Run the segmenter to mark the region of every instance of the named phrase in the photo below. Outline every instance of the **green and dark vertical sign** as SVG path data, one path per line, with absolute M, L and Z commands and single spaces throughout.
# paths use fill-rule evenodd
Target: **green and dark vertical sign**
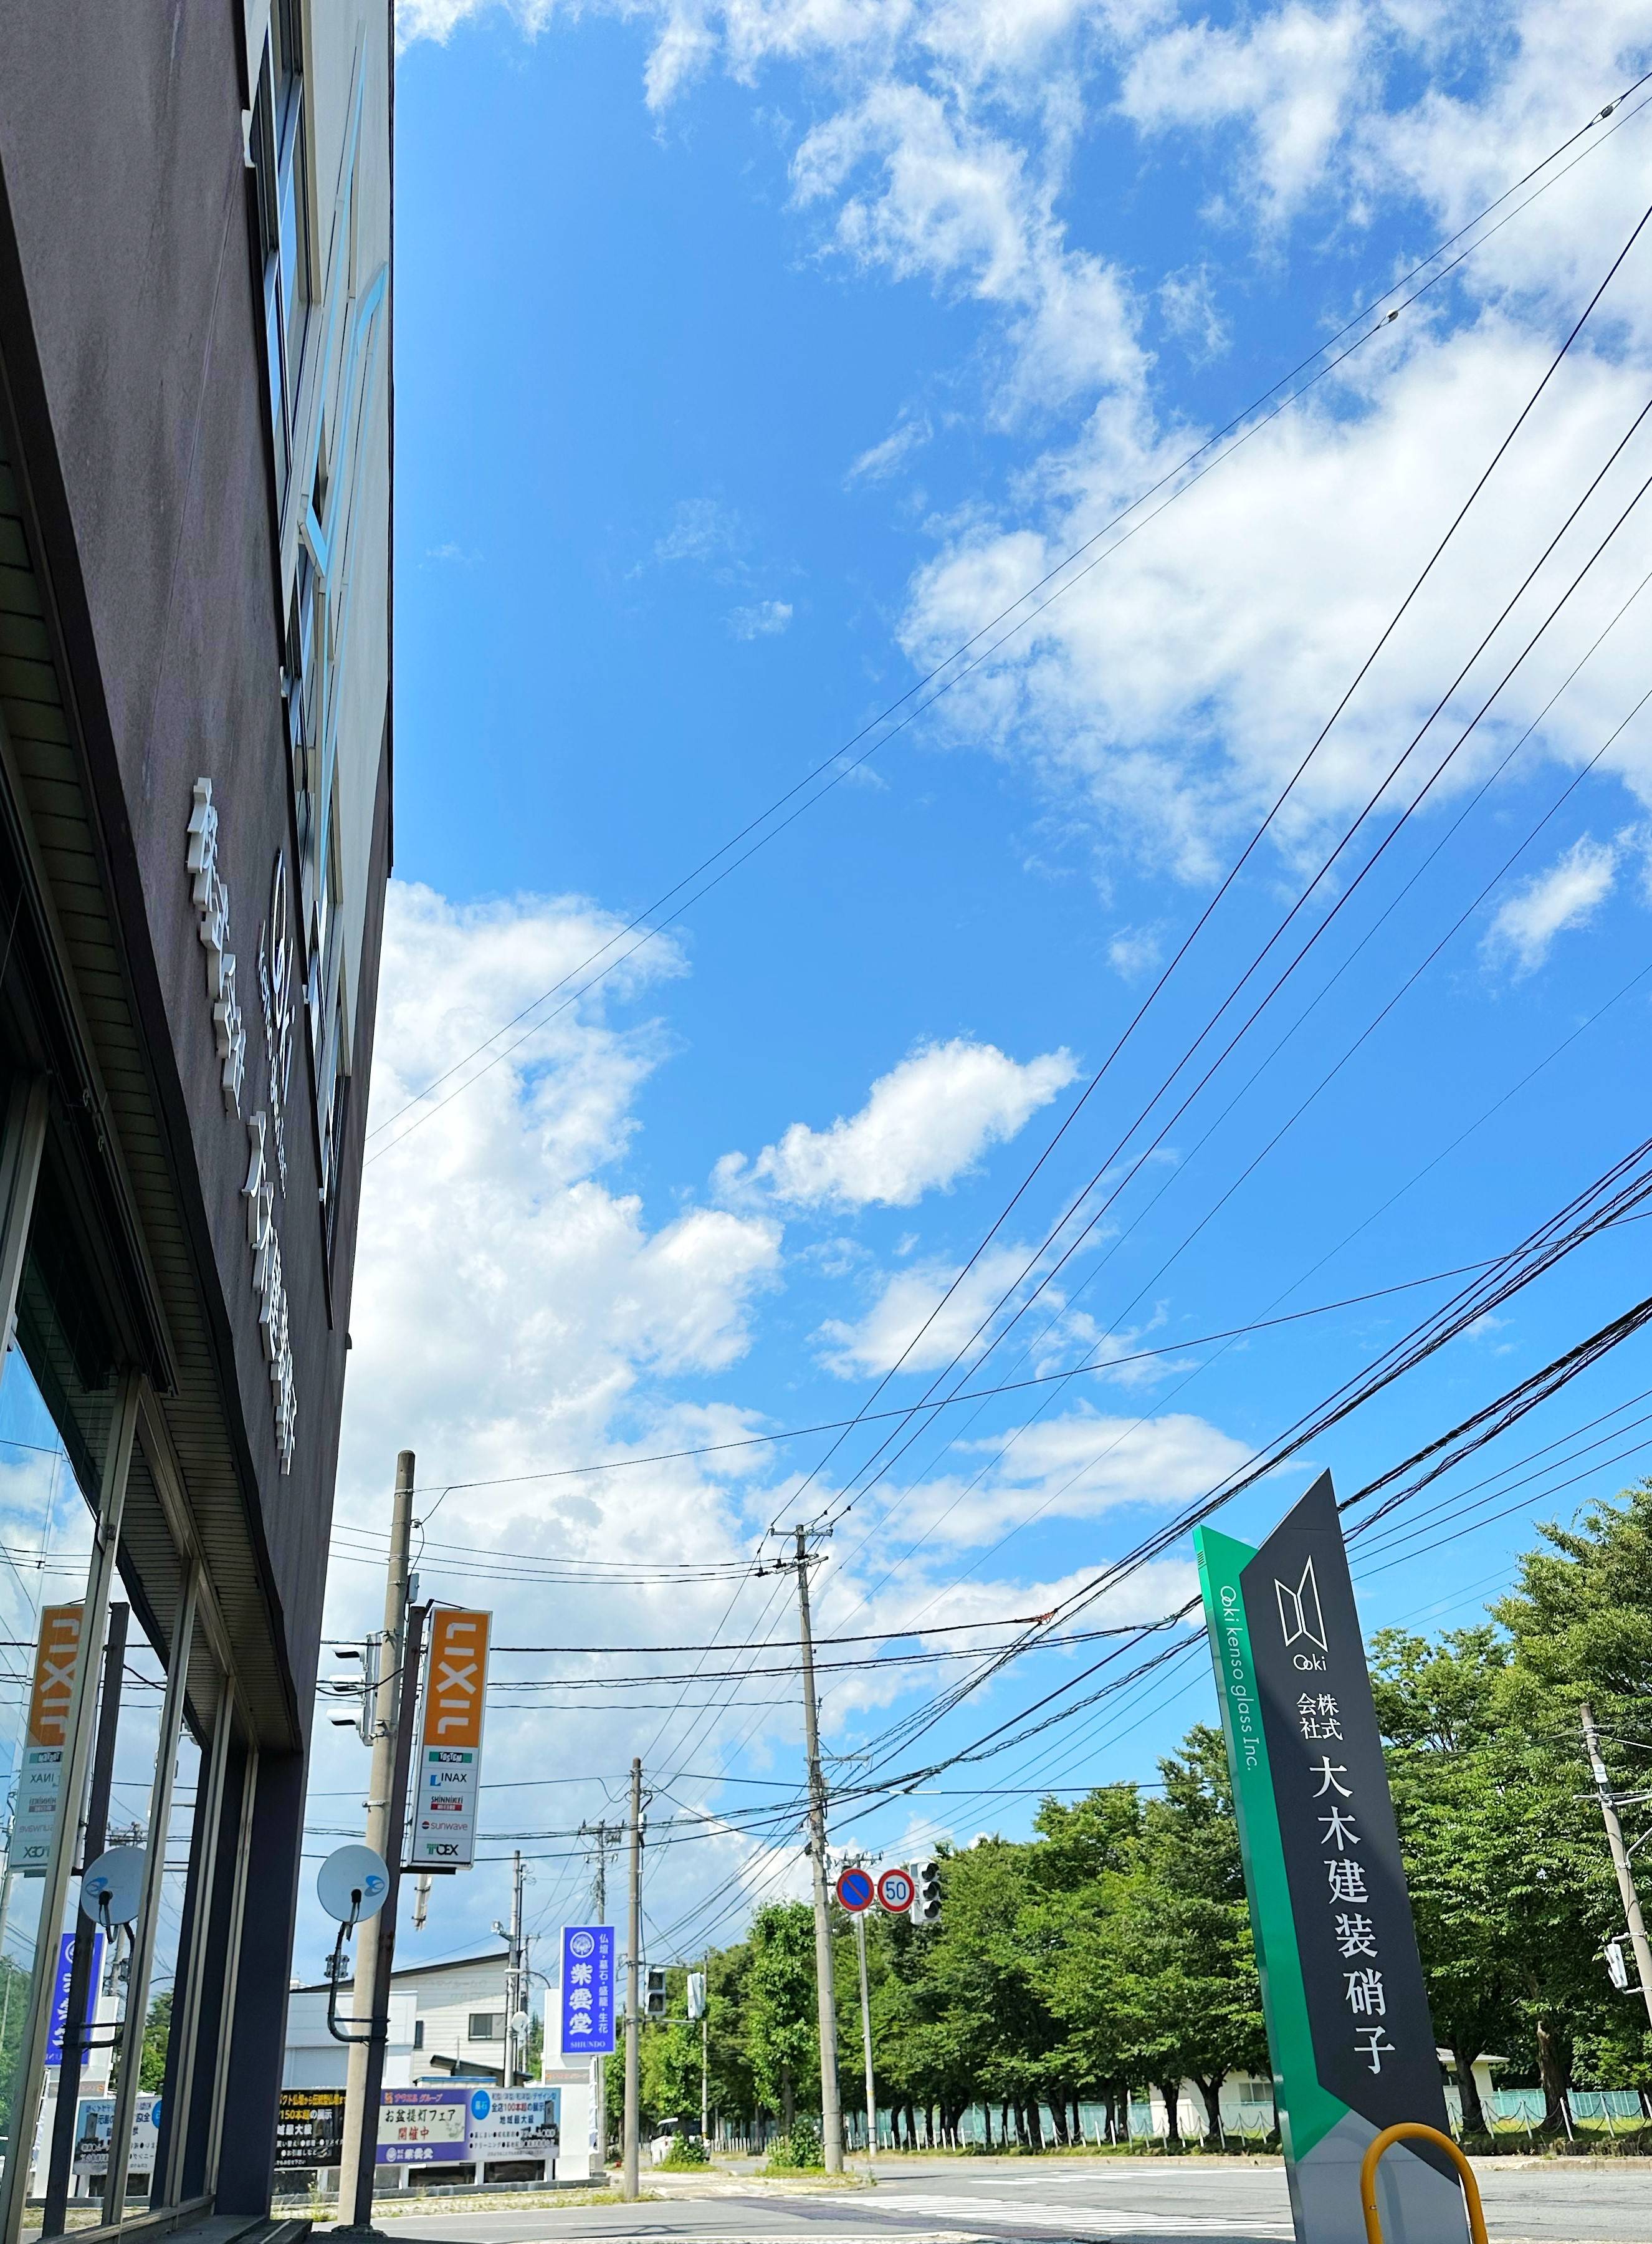
M 1196 1532 L 1202 1591 L 1223 1713 L 1298 2244 L 1365 2244 L 1358 2177 L 1365 2146 L 1388 2125 L 1409 2119 L 1446 2131 L 1444 2092 L 1333 1484 L 1324 1474 L 1258 1550 L 1207 1528 Z M 1399 2143 L 1382 2160 L 1380 2203 L 1385 2244 L 1458 2244 L 1467 2232 L 1459 2186 L 1444 2153 Z

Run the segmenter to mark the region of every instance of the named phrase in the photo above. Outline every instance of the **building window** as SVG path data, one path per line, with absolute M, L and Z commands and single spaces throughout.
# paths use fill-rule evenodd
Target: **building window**
M 259 75 L 249 142 L 249 155 L 254 174 L 262 274 L 267 374 L 279 492 L 285 493 L 290 466 L 304 335 L 311 298 L 302 78 L 295 0 L 273 0 L 270 33 Z
M 421 2018 L 415 2020 L 412 2046 L 415 2051 L 421 2050 L 425 2047 L 425 2020 Z
M 483 2011 L 469 2014 L 467 2039 L 477 2042 L 496 2042 L 504 2040 L 504 2012 Z

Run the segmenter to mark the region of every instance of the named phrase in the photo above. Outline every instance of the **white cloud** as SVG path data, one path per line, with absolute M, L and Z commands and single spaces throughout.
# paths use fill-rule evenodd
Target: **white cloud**
M 1552 341 L 1489 311 L 1449 335 L 1398 327 L 1351 384 L 1276 420 L 1133 539 L 1118 565 L 1097 565 L 947 700 L 954 737 L 1028 764 L 1103 850 L 1142 849 L 1185 878 L 1204 881 L 1291 775 L 1554 355 Z M 1291 853 L 1311 850 L 1330 822 L 1363 803 L 1644 402 L 1639 368 L 1578 344 L 1389 645 L 1293 794 L 1274 835 Z M 1045 463 L 1034 520 L 978 521 L 956 532 L 914 582 L 905 638 L 916 665 L 925 670 L 1101 527 L 1187 449 L 1186 437 L 1144 447 L 1136 432 L 1098 414 L 1075 444 Z M 1500 724 L 1532 718 L 1635 579 L 1630 540 L 1620 540 L 1500 700 Z M 1632 699 L 1633 633 L 1609 640 L 1547 721 L 1534 749 L 1576 760 L 1595 751 Z M 1490 683 L 1648 471 L 1652 440 L 1645 427 L 1475 675 Z M 1603 764 L 1652 795 L 1652 761 L 1628 734 Z M 1480 774 L 1500 734 L 1490 725 L 1441 795 Z M 1441 754 L 1477 704 L 1466 691 L 1430 735 Z
M 1619 858 L 1617 847 L 1583 835 L 1547 869 L 1531 879 L 1498 910 L 1487 940 L 1490 950 L 1513 955 L 1519 974 L 1529 975 L 1543 964 L 1554 939 L 1561 932 L 1588 923 L 1613 889 Z
M 1283 217 L 1318 186 L 1356 92 L 1364 52 L 1377 27 L 1370 10 L 1355 3 L 1318 8 L 1294 3 L 1258 12 L 1239 29 L 1218 28 L 1206 21 L 1174 26 L 1148 38 L 1128 64 L 1120 104 L 1123 113 L 1147 131 L 1204 126 L 1242 118 L 1249 127 L 1249 160 L 1237 169 L 1237 193 L 1249 182 L 1273 218 Z
M 859 455 L 847 470 L 845 482 L 880 482 L 892 476 L 914 451 L 930 441 L 933 432 L 928 418 L 902 418 L 887 436 Z
M 727 620 L 733 637 L 744 640 L 784 633 L 792 618 L 793 610 L 790 604 L 772 598 L 734 610 Z
M 746 1172 L 738 1156 L 719 1164 L 719 1179 L 726 1190 L 745 1179 L 764 1184 L 783 1202 L 810 1207 L 911 1206 L 928 1190 L 949 1186 L 974 1166 L 988 1147 L 1013 1137 L 1074 1078 L 1076 1064 L 1064 1050 L 1018 1064 L 994 1045 L 958 1039 L 922 1046 L 873 1084 L 864 1107 L 819 1132 L 802 1122 L 792 1125 L 779 1143 L 764 1148 Z
M 1210 267 L 1202 265 L 1167 275 L 1157 289 L 1160 308 L 1169 328 L 1182 340 L 1197 361 L 1208 362 L 1225 352 L 1231 341 L 1230 328 L 1218 310 Z
M 1250 1448 L 1200 1417 L 1182 1412 L 1155 1417 L 1110 1416 L 1083 1410 L 1033 1424 L 1012 1440 L 998 1437 L 960 1443 L 956 1453 L 982 1457 L 977 1473 L 934 1477 L 900 1494 L 902 1536 L 922 1536 L 943 1548 L 973 1548 L 997 1543 L 1006 1533 L 1034 1521 L 1096 1519 L 1121 1507 L 1141 1504 L 1168 1511 L 1205 1495 L 1249 1460 Z
M 681 501 L 675 509 L 671 527 L 654 544 L 654 559 L 664 564 L 685 561 L 705 564 L 736 551 L 744 541 L 744 527 L 738 515 L 716 499 L 705 497 Z
M 827 1320 L 818 1335 L 825 1366 L 844 1378 L 881 1374 L 900 1362 L 914 1373 L 947 1366 L 993 1315 L 1000 1298 L 1015 1287 L 1028 1258 L 1025 1248 L 1010 1246 L 984 1254 L 947 1299 L 959 1271 L 927 1264 L 912 1266 L 886 1277 L 873 1303 L 860 1321 Z M 1061 1297 L 1048 1289 L 1042 1299 L 1055 1308 Z

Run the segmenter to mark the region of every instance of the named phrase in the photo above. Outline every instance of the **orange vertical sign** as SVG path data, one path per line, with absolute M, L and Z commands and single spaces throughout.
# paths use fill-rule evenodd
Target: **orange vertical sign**
M 84 1605 L 72 1605 L 44 1607 L 41 1618 L 27 1725 L 27 1740 L 36 1746 L 62 1747 L 67 1741 L 67 1717 L 74 1689 L 84 1619 Z
M 418 1867 L 458 1869 L 473 1862 L 479 1802 L 481 1756 L 490 1613 L 443 1609 L 434 1615 L 426 1690 L 418 1788 L 414 1807 L 411 1862 Z
M 480 1748 L 482 1737 L 488 1645 L 491 1615 L 488 1612 L 441 1610 L 433 1618 L 423 1733 L 425 1745 Z
M 68 1720 L 77 1680 L 84 1619 L 84 1605 L 47 1606 L 42 1610 L 19 1774 L 10 1868 L 26 1876 L 43 1876 L 49 1864 L 68 1742 Z

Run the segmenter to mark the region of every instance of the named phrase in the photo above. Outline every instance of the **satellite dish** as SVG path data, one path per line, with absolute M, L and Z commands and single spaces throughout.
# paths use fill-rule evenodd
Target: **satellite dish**
M 388 1894 L 389 1875 L 385 1860 L 372 1849 L 360 1843 L 346 1845 L 334 1850 L 322 1864 L 317 1876 L 316 1894 L 326 1913 L 347 1926 L 372 1918 L 381 1910 Z
M 105 1926 L 133 1923 L 138 1913 L 147 1858 L 145 1849 L 126 1845 L 107 1849 L 85 1869 L 81 1882 L 80 1908 L 94 1923 Z

